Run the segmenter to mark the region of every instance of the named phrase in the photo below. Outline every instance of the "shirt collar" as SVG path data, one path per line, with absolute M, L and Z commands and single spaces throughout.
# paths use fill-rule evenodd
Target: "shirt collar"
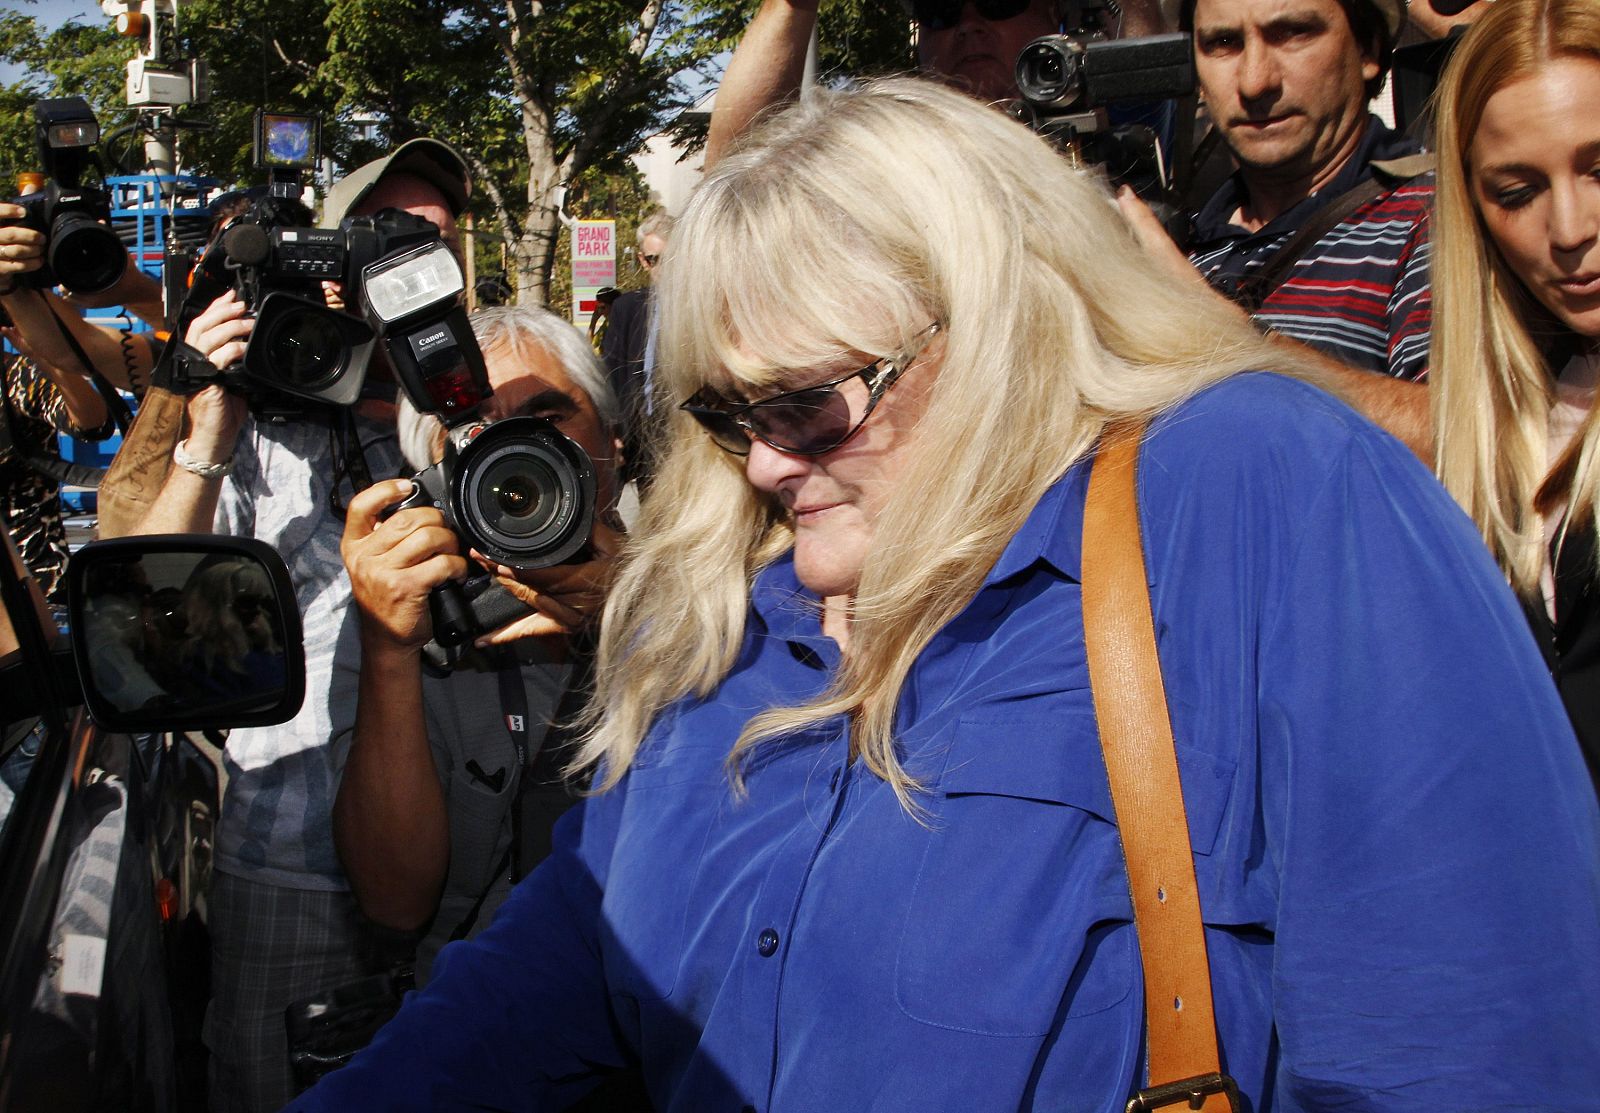
M 1361 141 L 1352 156 L 1334 179 L 1253 234 L 1230 222 L 1246 196 L 1242 177 L 1236 171 L 1196 214 L 1194 221 L 1195 242 L 1204 244 L 1226 239 L 1269 238 L 1300 228 L 1314 212 L 1371 176 L 1371 163 L 1415 153 L 1419 148 L 1416 142 L 1387 127 L 1378 117 L 1369 114 Z
M 984 579 L 983 587 L 996 585 L 1042 562 L 1073 581 L 1081 580 L 1083 508 L 1088 482 L 1090 457 L 1080 461 L 1046 491 Z
M 751 593 L 752 630 L 757 636 L 779 639 L 791 645 L 798 658 L 810 662 L 814 667 L 831 668 L 837 664 L 840 656 L 838 645 L 821 631 L 821 600 L 797 580 L 792 550 L 785 553 L 757 574 Z
M 1081 579 L 1083 514 L 1092 455 L 1078 462 L 1046 491 L 983 580 L 982 587 L 991 588 L 1042 563 L 1073 582 Z M 757 575 L 751 594 L 751 608 L 767 635 L 807 645 L 820 641 L 834 644 L 821 633 L 820 600 L 797 580 L 792 551 L 784 554 Z

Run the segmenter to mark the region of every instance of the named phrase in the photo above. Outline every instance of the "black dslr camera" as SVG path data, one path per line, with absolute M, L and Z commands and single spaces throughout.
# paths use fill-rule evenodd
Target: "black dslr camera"
M 43 289 L 60 284 L 76 294 L 93 294 L 112 288 L 123 276 L 128 266 L 128 252 L 110 225 L 110 196 L 105 190 L 82 185 L 82 175 L 93 159 L 90 149 L 100 140 L 99 125 L 83 97 L 38 100 L 34 105 L 39 159 L 49 179 L 43 189 L 10 200 L 26 210 L 25 216 L 13 222 L 42 233 L 48 238 L 43 267 L 20 277 L 24 284 Z
M 200 358 L 173 358 L 156 381 L 184 395 L 217 381 L 245 395 L 259 414 L 295 413 L 295 401 L 348 407 L 358 401 L 377 336 L 361 318 L 326 306 L 321 283 L 341 283 L 346 304 L 356 304 L 363 272 L 375 262 L 413 245 L 439 242 L 439 228 L 427 220 L 393 208 L 368 217 L 346 217 L 336 229 L 312 228 L 312 212 L 301 202 L 301 173 L 316 166 L 319 126 L 314 116 L 256 113 L 256 165 L 270 173 L 266 192 L 231 222 L 201 260 L 179 322 L 180 331 L 224 290 L 233 289 L 257 320 L 240 366 L 222 373 Z
M 1157 132 L 1145 123 L 1114 124 L 1105 109 L 1111 105 L 1152 104 L 1191 96 L 1196 88 L 1190 35 L 1178 33 L 1127 39 L 1114 39 L 1119 9 L 1113 0 L 1089 0 L 1078 8 L 1074 27 L 1068 31 L 1035 39 L 1019 54 L 1014 72 L 1021 96 L 1012 113 L 1079 162 L 1102 167 L 1115 184 L 1128 184 L 1141 196 L 1153 202 L 1165 201 L 1174 181 Z M 1187 139 L 1188 119 L 1175 119 L 1175 141 Z
M 586 551 L 595 513 L 596 481 L 594 466 L 584 450 L 549 422 L 531 415 L 484 421 L 481 408 L 492 394 L 482 356 L 461 302 L 465 284 L 460 266 L 445 245 L 435 241 L 368 266 L 361 287 L 366 318 L 383 341 L 401 387 L 419 412 L 435 415 L 447 428 L 443 460 L 415 475 L 416 490 L 387 513 L 415 506 L 435 506 L 467 545 L 498 563 L 531 570 L 571 562 Z M 460 586 L 450 581 L 434 591 L 431 601 L 436 643 L 454 649 L 529 610 L 485 575 Z

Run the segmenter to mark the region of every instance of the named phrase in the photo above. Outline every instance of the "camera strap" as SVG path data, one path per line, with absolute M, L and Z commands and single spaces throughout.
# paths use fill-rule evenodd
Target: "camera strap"
M 40 296 L 61 338 L 79 362 L 85 374 L 105 401 L 108 411 L 120 435 L 126 435 L 132 420 L 132 413 L 118 388 L 103 375 L 72 334 L 70 329 L 56 312 L 54 307 L 41 292 Z
M 494 652 L 502 722 L 509 736 L 516 756 L 518 777 L 510 802 L 511 835 L 509 844 L 489 876 L 489 880 L 469 911 L 448 937 L 450 942 L 464 939 L 473 929 L 489 894 L 509 869 L 513 882 L 523 875 L 520 859 L 522 829 L 521 800 L 529 768 L 537 756 L 537 748 L 530 750 L 529 710 L 526 690 L 515 650 L 509 647 L 498 647 Z
M 1294 265 L 1331 231 L 1363 206 L 1412 179 L 1434 169 L 1433 156 L 1425 153 L 1390 160 L 1372 162 L 1372 175 L 1334 199 L 1320 209 L 1269 257 L 1263 265 L 1239 282 L 1233 299 L 1251 313 L 1259 309 L 1287 278 Z

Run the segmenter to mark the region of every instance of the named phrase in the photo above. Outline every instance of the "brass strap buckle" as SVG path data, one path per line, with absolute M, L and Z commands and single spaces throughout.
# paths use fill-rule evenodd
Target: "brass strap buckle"
M 1220 1073 L 1210 1073 L 1142 1089 L 1130 1099 L 1125 1108 L 1125 1113 L 1146 1113 L 1150 1111 L 1184 1104 L 1191 1110 L 1202 1110 L 1207 1096 L 1219 1094 L 1226 1095 L 1231 1113 L 1241 1113 L 1237 1084 L 1231 1077 Z

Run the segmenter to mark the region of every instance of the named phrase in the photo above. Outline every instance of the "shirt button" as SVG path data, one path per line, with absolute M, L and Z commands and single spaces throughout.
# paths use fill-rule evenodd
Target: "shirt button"
M 766 928 L 761 931 L 757 940 L 757 948 L 760 955 L 764 957 L 771 957 L 779 947 L 779 935 L 773 928 Z

